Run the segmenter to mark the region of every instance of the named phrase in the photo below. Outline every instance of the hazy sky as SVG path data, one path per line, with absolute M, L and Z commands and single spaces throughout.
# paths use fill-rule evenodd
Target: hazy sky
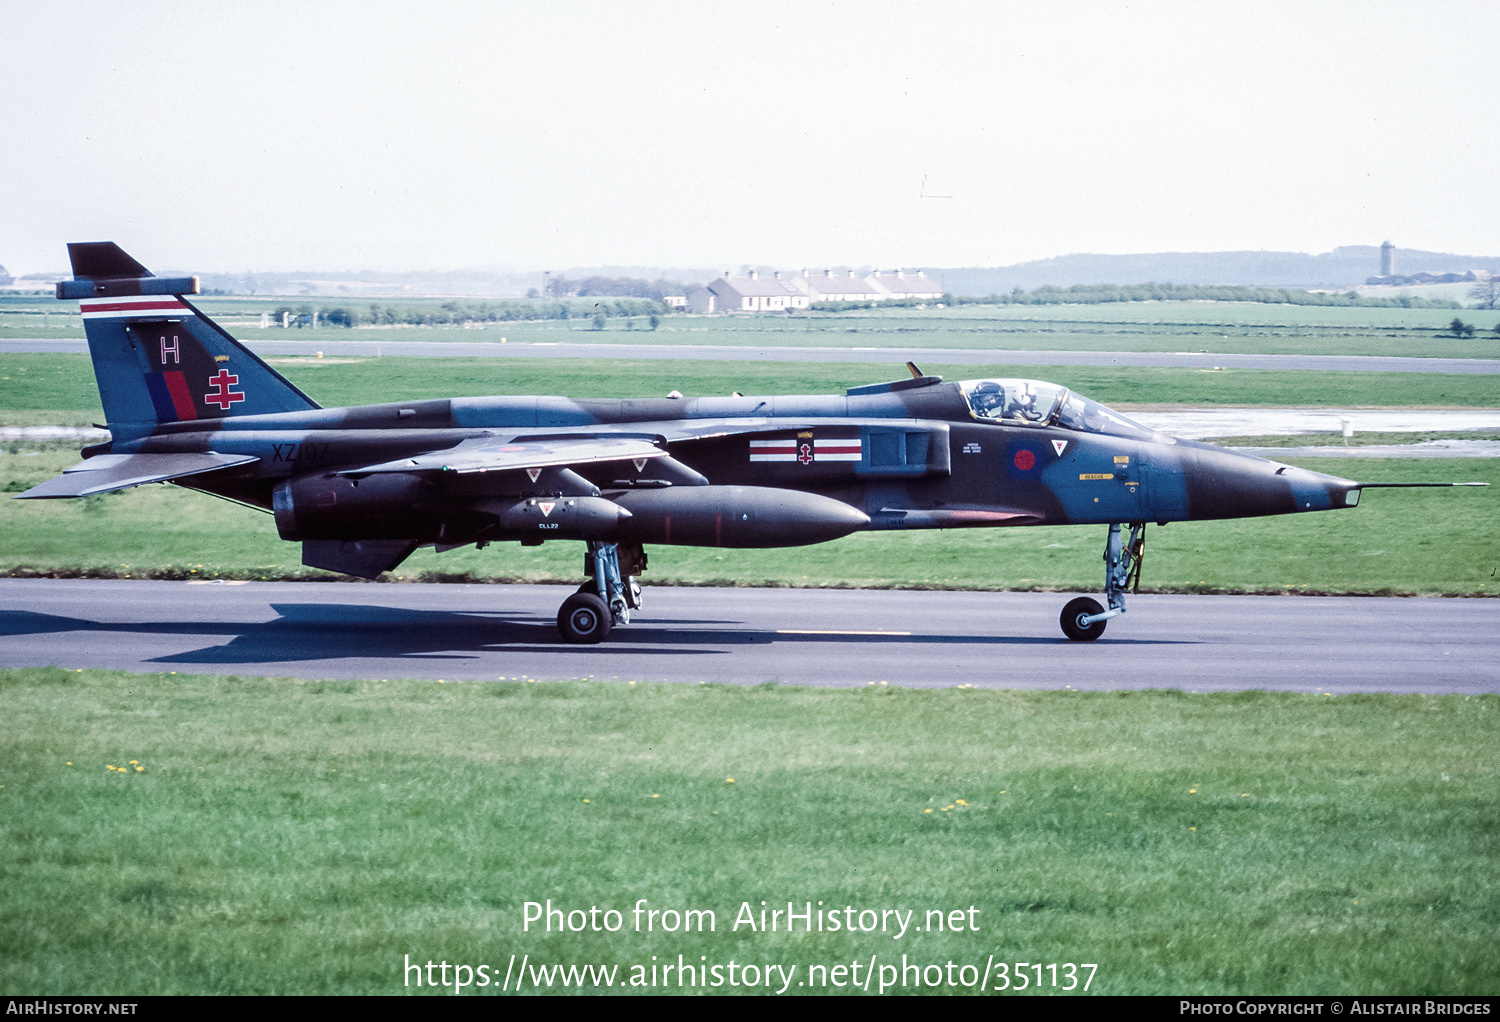
M 228 3 L 0 2 L 0 261 L 14 273 L 63 268 L 68 240 L 115 240 L 151 268 L 184 270 L 648 266 L 1000 265 L 1067 253 L 1268 249 L 1319 252 L 1344 244 L 1380 244 L 1482 255 L 1500 255 L 1500 133 L 1495 130 L 1500 67 L 1500 3 L 1472 2 L 902 3 L 620 3 Z

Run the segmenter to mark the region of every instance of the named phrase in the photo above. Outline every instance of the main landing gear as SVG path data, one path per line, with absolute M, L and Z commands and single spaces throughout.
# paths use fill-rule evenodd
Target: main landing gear
M 1120 522 L 1110 524 L 1104 560 L 1106 567 L 1105 591 L 1109 609 L 1105 610 L 1096 600 L 1086 597 L 1075 598 L 1065 606 L 1060 617 L 1060 625 L 1067 638 L 1074 641 L 1094 641 L 1102 635 L 1109 619 L 1125 613 L 1125 591 L 1138 592 L 1139 579 L 1144 550 L 1144 522 L 1132 522 L 1128 542 L 1122 542 Z
M 640 544 L 620 544 L 588 541 L 584 572 L 591 578 L 561 605 L 557 620 L 558 629 L 566 642 L 582 644 L 596 644 L 606 638 L 613 626 L 628 624 L 631 610 L 639 610 L 642 604 L 642 590 L 634 576 L 645 569 L 648 558 Z

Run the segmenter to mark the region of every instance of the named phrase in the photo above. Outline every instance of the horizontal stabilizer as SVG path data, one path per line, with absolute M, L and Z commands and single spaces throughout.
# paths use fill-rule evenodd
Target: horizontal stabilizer
M 99 455 L 65 470 L 63 474 L 17 495 L 18 499 L 82 497 L 145 484 L 165 481 L 258 461 L 256 457 L 249 455 L 208 453 L 112 454 Z
M 448 450 L 340 471 L 341 476 L 360 478 L 375 474 L 438 471 L 462 474 L 665 457 L 667 452 L 649 440 L 625 437 L 579 437 L 505 442 L 489 439 L 465 441 Z

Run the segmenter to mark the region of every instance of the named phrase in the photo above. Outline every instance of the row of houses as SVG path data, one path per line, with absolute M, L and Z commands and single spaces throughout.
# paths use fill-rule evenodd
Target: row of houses
M 862 302 L 912 299 L 922 301 L 935 301 L 943 295 L 942 289 L 922 272 L 908 273 L 901 270 L 886 272 L 876 271 L 860 277 L 854 270 L 839 274 L 829 269 L 817 274 L 804 269 L 799 274 L 784 278 L 779 271 L 768 277 L 761 277 L 757 270 L 751 270 L 748 276 L 733 276 L 728 270 L 719 278 L 680 297 L 666 299 L 668 303 L 698 313 L 729 312 L 775 312 L 807 308 L 815 302 Z

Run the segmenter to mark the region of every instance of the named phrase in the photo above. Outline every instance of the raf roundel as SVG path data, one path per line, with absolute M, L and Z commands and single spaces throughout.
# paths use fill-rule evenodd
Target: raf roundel
M 1036 438 L 1027 437 L 1009 445 L 1005 464 L 1006 474 L 1013 479 L 1039 479 L 1046 465 L 1050 463 L 1050 456 L 1041 442 Z

